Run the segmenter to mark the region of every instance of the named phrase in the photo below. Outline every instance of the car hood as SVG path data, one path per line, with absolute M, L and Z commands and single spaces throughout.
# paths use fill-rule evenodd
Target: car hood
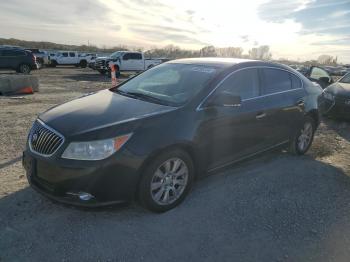
M 337 96 L 343 97 L 350 98 L 350 84 L 346 83 L 343 83 L 337 82 L 327 87 L 325 91 L 329 92 Z
M 97 57 L 96 60 L 105 60 L 109 58 L 110 57 Z
M 105 90 L 96 93 L 78 98 L 50 109 L 39 116 L 39 117 L 44 123 L 53 128 L 65 136 L 72 136 L 85 133 L 99 129 L 124 123 L 141 119 L 174 110 L 176 108 L 152 103 L 120 95 L 109 90 Z

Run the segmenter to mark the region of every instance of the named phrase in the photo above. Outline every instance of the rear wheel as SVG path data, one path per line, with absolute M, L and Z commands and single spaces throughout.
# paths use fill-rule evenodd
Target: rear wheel
M 27 64 L 21 64 L 19 67 L 18 71 L 21 73 L 25 74 L 29 74 L 31 70 L 31 67 Z
M 290 150 L 289 151 L 294 154 L 301 155 L 306 153 L 310 147 L 312 143 L 316 126 L 315 121 L 312 117 L 308 116 L 306 116 L 303 124 L 296 133 L 296 134 L 291 140 L 290 146 Z
M 194 166 L 191 157 L 185 152 L 181 150 L 174 150 L 163 154 L 162 154 L 155 158 L 150 165 L 148 165 L 140 182 L 139 189 L 139 200 L 144 207 L 155 212 L 164 212 L 173 208 L 182 202 L 192 186 L 194 179 Z
M 55 60 L 51 60 L 50 66 L 52 67 L 56 67 L 57 66 L 57 62 Z

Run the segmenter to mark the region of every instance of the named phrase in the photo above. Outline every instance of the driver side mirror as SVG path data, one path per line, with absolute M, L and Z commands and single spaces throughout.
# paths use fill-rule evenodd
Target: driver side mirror
M 214 95 L 214 97 L 208 101 L 207 106 L 222 107 L 237 107 L 241 106 L 241 97 L 236 95 L 233 95 L 229 93 L 225 92 L 221 92 L 219 93 Z

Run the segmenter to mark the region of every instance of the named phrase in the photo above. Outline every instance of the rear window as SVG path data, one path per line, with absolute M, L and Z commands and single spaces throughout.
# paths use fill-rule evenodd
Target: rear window
M 276 93 L 285 91 L 293 89 L 292 88 L 292 80 L 289 73 L 286 71 L 281 70 L 277 69 L 263 68 L 265 69 L 262 69 L 263 80 L 262 93 L 264 95 Z
M 75 57 L 75 53 L 70 52 L 69 55 L 71 57 Z

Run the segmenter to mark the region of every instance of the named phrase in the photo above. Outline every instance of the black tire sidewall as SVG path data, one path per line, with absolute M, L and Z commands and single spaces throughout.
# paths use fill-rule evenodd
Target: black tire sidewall
M 87 66 L 87 61 L 86 60 L 82 60 L 81 62 L 80 60 L 80 67 L 82 68 L 86 68 Z
M 144 170 L 139 184 L 138 197 L 139 201 L 143 207 L 150 210 L 154 212 L 164 212 L 169 210 L 175 207 L 181 203 L 185 198 L 188 193 L 191 189 L 194 181 L 195 175 L 195 171 L 193 162 L 190 156 L 183 150 L 176 149 L 167 152 L 163 152 L 153 159 L 147 166 Z M 185 189 L 179 199 L 177 199 L 174 203 L 167 205 L 160 205 L 155 202 L 152 197 L 150 188 L 152 179 L 154 175 L 154 173 L 158 168 L 162 164 L 167 160 L 175 157 L 179 158 L 184 161 L 187 166 L 189 172 L 188 175 L 188 181 Z

